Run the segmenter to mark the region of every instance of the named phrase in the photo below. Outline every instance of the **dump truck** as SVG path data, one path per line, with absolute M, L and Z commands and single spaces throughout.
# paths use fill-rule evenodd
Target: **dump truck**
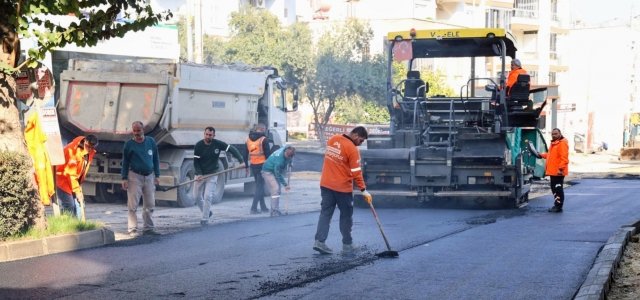
M 511 34 L 503 29 L 495 28 L 476 29 L 410 30 L 389 33 L 386 103 L 391 117 L 389 135 L 369 135 L 366 149 L 361 150 L 361 165 L 367 190 L 374 198 L 377 206 L 408 207 L 429 205 L 450 207 L 517 208 L 527 206 L 532 179 L 544 177 L 545 161 L 534 157 L 535 152 L 547 152 L 547 146 L 537 124 L 546 101 L 534 108 L 532 98 L 546 97 L 546 88 L 530 89 L 530 75 L 521 75 L 507 97 L 505 64 L 508 57 L 516 58 L 516 43 Z M 429 96 L 429 82 L 424 82 L 419 71 L 413 69 L 417 58 L 452 58 L 498 57 L 501 61 L 501 76 L 497 78 L 476 78 L 473 73 L 466 85 L 461 87 L 459 96 L 447 97 L 440 95 Z M 406 62 L 409 70 L 407 77 L 398 82 L 393 82 L 393 60 Z M 482 80 L 488 83 L 482 90 L 486 96 L 475 96 L 475 83 Z M 358 190 L 354 190 L 356 205 L 366 205 Z
M 226 65 L 205 65 L 189 63 L 139 63 L 78 59 L 69 61 L 69 67 L 60 74 L 60 96 L 56 105 L 63 139 L 70 141 L 76 136 L 93 133 L 100 139 L 97 151 L 83 185 L 83 194 L 98 202 L 112 202 L 126 199 L 126 192 L 121 189 L 121 177 L 122 149 L 125 142 L 132 137 L 132 122 L 139 121 L 143 122 L 146 135 L 154 138 L 158 143 L 160 162 L 160 184 L 155 199 L 179 207 L 194 206 L 193 183 L 166 191 L 160 191 L 164 187 L 170 187 L 194 179 L 193 150 L 195 143 L 203 138 L 204 129 L 210 125 L 216 129 L 216 138 L 234 146 L 241 152 L 246 152 L 245 142 L 249 132 L 258 122 L 267 125 L 269 143 L 274 151 L 286 143 L 288 135 L 286 129 L 287 113 L 297 109 L 298 87 L 278 74 L 278 69 L 271 67 L 253 67 L 238 63 Z M 225 185 L 243 183 L 246 193 L 255 190 L 253 179 L 242 168 L 218 176 L 218 183 L 213 202 L 217 203 L 222 199 Z M 241 163 L 224 151 L 220 156 L 219 164 L 223 170 L 236 167 Z M 293 94 L 292 109 L 287 108 L 287 89 Z

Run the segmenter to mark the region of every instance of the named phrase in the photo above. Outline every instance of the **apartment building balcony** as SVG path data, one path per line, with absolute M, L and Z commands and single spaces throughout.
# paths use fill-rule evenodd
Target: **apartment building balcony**
M 567 57 L 555 51 L 550 51 L 549 54 L 549 67 L 550 71 L 567 71 L 568 69 L 568 64 Z
M 485 7 L 511 8 L 515 7 L 514 6 L 514 1 L 512 0 L 485 0 Z M 480 0 L 438 0 L 435 2 L 439 4 L 442 3 L 463 3 L 467 4 L 472 5 L 475 3 L 476 5 L 480 5 Z
M 512 31 L 534 31 L 539 29 L 540 25 L 539 15 L 538 11 L 533 10 L 521 9 L 513 9 L 512 12 L 511 23 L 511 27 Z

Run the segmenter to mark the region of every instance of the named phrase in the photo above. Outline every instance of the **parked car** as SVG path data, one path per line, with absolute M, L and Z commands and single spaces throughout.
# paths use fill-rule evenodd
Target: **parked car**
M 592 154 L 598 152 L 602 152 L 605 147 L 604 148 L 604 143 L 602 143 L 592 142 L 591 145 L 587 151 L 585 151 L 585 145 L 587 144 L 587 140 L 585 136 L 578 134 L 574 134 L 574 150 L 578 153 L 587 153 Z

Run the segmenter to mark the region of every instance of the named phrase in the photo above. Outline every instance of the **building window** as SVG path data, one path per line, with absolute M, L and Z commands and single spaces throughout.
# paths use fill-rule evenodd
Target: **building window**
M 551 33 L 550 36 L 550 59 L 554 60 L 557 59 L 557 34 L 555 33 Z
M 555 71 L 551 71 L 550 73 L 549 71 L 549 84 L 556 84 L 556 73 Z
M 516 17 L 526 18 L 537 19 L 539 18 L 538 11 L 539 11 L 538 4 L 539 0 L 515 0 L 513 12 L 513 16 Z
M 286 7 L 284 10 L 284 18 L 288 18 L 288 10 Z
M 551 0 L 551 20 L 554 21 L 559 21 L 559 19 L 557 13 L 557 0 Z
M 528 71 L 528 73 L 530 76 L 531 85 L 537 85 L 538 83 L 538 71 L 536 70 L 532 70 L 534 71 Z
M 485 28 L 503 28 L 510 31 L 511 17 L 510 10 L 498 9 L 492 8 L 486 10 L 486 21 Z

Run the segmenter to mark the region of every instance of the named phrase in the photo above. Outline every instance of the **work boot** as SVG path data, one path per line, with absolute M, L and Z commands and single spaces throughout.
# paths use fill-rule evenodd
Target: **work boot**
M 559 213 L 563 211 L 563 209 L 562 208 L 557 206 L 553 206 L 552 208 L 549 208 L 548 212 Z
M 209 224 L 207 220 L 201 220 L 200 224 L 202 225 L 200 226 L 207 226 Z
M 271 217 L 277 217 L 282 215 L 282 213 L 281 212 L 277 210 L 273 210 L 272 212 L 271 210 Z
M 351 244 L 343 244 L 342 253 L 353 252 L 354 252 L 360 249 L 361 247 L 359 245 Z
M 133 230 L 128 233 L 130 237 L 136 238 L 134 237 L 139 237 L 139 234 L 137 230 Z
M 250 214 L 261 214 L 259 213 L 261 212 L 256 209 L 252 209 L 250 212 Z
M 322 254 L 332 254 L 333 252 L 333 250 L 327 246 L 324 242 L 319 242 L 321 241 L 316 240 L 314 245 L 313 248 L 314 250 L 319 252 Z

